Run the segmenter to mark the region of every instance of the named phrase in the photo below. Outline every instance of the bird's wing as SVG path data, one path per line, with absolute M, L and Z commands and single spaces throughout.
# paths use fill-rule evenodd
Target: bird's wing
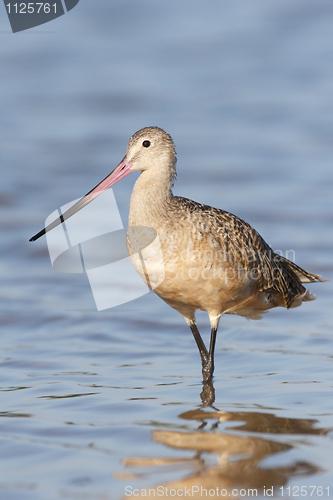
M 180 212 L 187 212 L 191 218 L 197 221 L 197 227 L 204 225 L 206 231 L 214 233 L 214 237 L 218 238 L 220 247 L 225 254 L 226 258 L 235 263 L 246 272 L 251 274 L 251 278 L 258 280 L 258 290 L 281 294 L 287 309 L 291 306 L 294 297 L 307 292 L 302 282 L 322 281 L 319 276 L 311 274 L 303 270 L 290 261 L 276 254 L 255 229 L 249 224 L 232 213 L 205 205 L 180 197 L 175 197 L 176 205 L 181 208 Z

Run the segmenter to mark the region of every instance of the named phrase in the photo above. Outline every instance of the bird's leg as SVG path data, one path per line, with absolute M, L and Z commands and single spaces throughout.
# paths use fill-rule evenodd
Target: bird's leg
M 217 328 L 213 327 L 212 326 L 211 331 L 210 345 L 209 352 L 207 357 L 207 361 L 203 365 L 202 371 L 204 383 L 209 381 L 212 380 L 214 369 L 214 355 L 216 339 L 217 332 Z
M 198 330 L 195 322 L 193 322 L 189 325 L 190 327 L 193 335 L 198 347 L 201 358 L 202 363 L 202 367 L 203 367 L 207 364 L 209 356 L 207 349 L 204 343 Z

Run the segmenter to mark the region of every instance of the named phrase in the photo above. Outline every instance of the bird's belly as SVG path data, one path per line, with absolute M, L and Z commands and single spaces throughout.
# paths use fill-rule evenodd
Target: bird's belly
M 252 287 L 247 276 L 236 274 L 232 266 L 214 265 L 208 262 L 190 262 L 175 258 L 165 258 L 166 254 L 151 246 L 143 251 L 141 255 L 136 254 L 130 257 L 137 272 L 151 289 L 171 306 L 177 309 L 188 307 L 207 311 L 218 315 L 248 298 L 255 290 L 255 283 Z
M 165 279 L 157 290 L 157 293 L 169 293 L 176 297 L 180 300 L 184 299 L 192 304 L 198 309 L 207 310 L 215 310 L 221 313 L 230 306 L 242 300 L 252 292 L 249 281 L 245 276 L 239 277 L 234 274 L 232 267 L 228 267 L 220 265 L 209 268 L 204 265 L 182 265 L 180 266 L 166 266 L 165 275 Z
M 153 291 L 172 307 L 182 313 L 188 310 L 203 310 L 216 317 L 222 314 L 234 314 L 243 316 L 249 319 L 260 319 L 262 314 L 271 308 L 283 305 L 278 294 L 258 290 L 257 282 L 247 277 L 238 278 L 234 277 L 229 268 L 210 273 L 199 274 L 200 269 L 196 268 L 199 273 L 190 272 L 192 268 L 179 270 L 179 274 L 175 274 L 175 269 L 165 266 L 165 278 Z
M 242 303 L 258 293 L 258 282 L 250 278 L 248 273 L 232 260 L 227 261 L 218 258 L 218 253 L 207 240 L 202 248 L 189 238 L 176 243 L 160 228 L 155 233 L 159 235 L 153 242 L 143 248 L 142 244 L 137 244 L 138 235 L 128 237 L 128 247 L 131 260 L 137 272 L 149 287 L 159 296 L 171 306 L 180 311 L 186 308 L 204 310 L 216 316 L 229 311 L 236 314 L 235 309 Z M 140 252 L 134 253 L 135 248 L 141 248 Z

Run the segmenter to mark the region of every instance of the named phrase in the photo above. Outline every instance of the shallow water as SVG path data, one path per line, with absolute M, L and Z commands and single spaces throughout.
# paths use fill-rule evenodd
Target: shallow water
M 4 11 L 0 21 L 1 160 L 2 172 L 0 195 L 1 255 L 0 456 L 1 500 L 118 499 L 137 488 L 142 497 L 148 487 L 152 493 L 175 489 L 177 497 L 187 489 L 205 499 L 211 488 L 237 497 L 252 497 L 248 489 L 257 490 L 257 498 L 266 498 L 271 487 L 280 496 L 302 495 L 326 498 L 333 495 L 332 405 L 333 333 L 332 282 L 310 286 L 319 298 L 294 310 L 272 310 L 259 322 L 226 315 L 221 321 L 217 344 L 214 387 L 202 387 L 199 355 L 191 334 L 181 317 L 151 293 L 124 305 L 97 312 L 86 275 L 56 273 L 51 266 L 45 240 L 28 243 L 52 211 L 87 192 L 112 169 L 123 156 L 129 136 L 143 126 L 157 124 L 172 134 L 178 151 L 178 178 L 174 192 L 231 211 L 251 223 L 274 249 L 295 257 L 297 264 L 328 279 L 333 279 L 332 252 L 332 156 L 333 4 L 325 0 L 265 0 L 222 2 L 152 2 L 99 1 L 82 3 L 60 19 L 30 31 L 11 35 Z M 133 180 L 131 175 L 113 189 L 125 226 Z M 198 314 L 198 327 L 208 339 L 208 320 L 204 314 Z

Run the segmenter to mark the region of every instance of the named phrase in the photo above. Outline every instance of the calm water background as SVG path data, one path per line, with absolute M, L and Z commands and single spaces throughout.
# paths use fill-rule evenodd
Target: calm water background
M 82 0 L 76 8 L 58 20 L 27 32 L 11 34 L 4 7 L 0 7 L 1 182 L 0 193 L 1 215 L 0 494 L 2 500 L 117 499 L 124 495 L 126 486 L 141 488 L 165 485 L 259 488 L 274 486 L 277 495 L 281 486 L 330 486 L 333 496 L 332 399 L 333 345 L 332 282 L 310 286 L 319 299 L 293 311 L 273 310 L 259 323 L 236 317 L 223 317 L 217 342 L 214 409 L 200 409 L 201 374 L 198 350 L 182 318 L 152 293 L 120 307 L 97 313 L 86 276 L 57 274 L 51 267 L 45 239 L 28 243 L 54 209 L 86 193 L 122 159 L 130 135 L 143 126 L 157 125 L 166 129 L 175 139 L 178 155 L 178 179 L 174 192 L 230 211 L 249 221 L 275 250 L 294 250 L 297 264 L 332 280 L 333 138 L 333 2 L 326 0 L 257 0 L 157 2 L 150 0 Z M 126 225 L 133 175 L 114 188 L 122 219 Z M 198 323 L 203 335 L 208 338 L 208 319 L 200 313 Z

